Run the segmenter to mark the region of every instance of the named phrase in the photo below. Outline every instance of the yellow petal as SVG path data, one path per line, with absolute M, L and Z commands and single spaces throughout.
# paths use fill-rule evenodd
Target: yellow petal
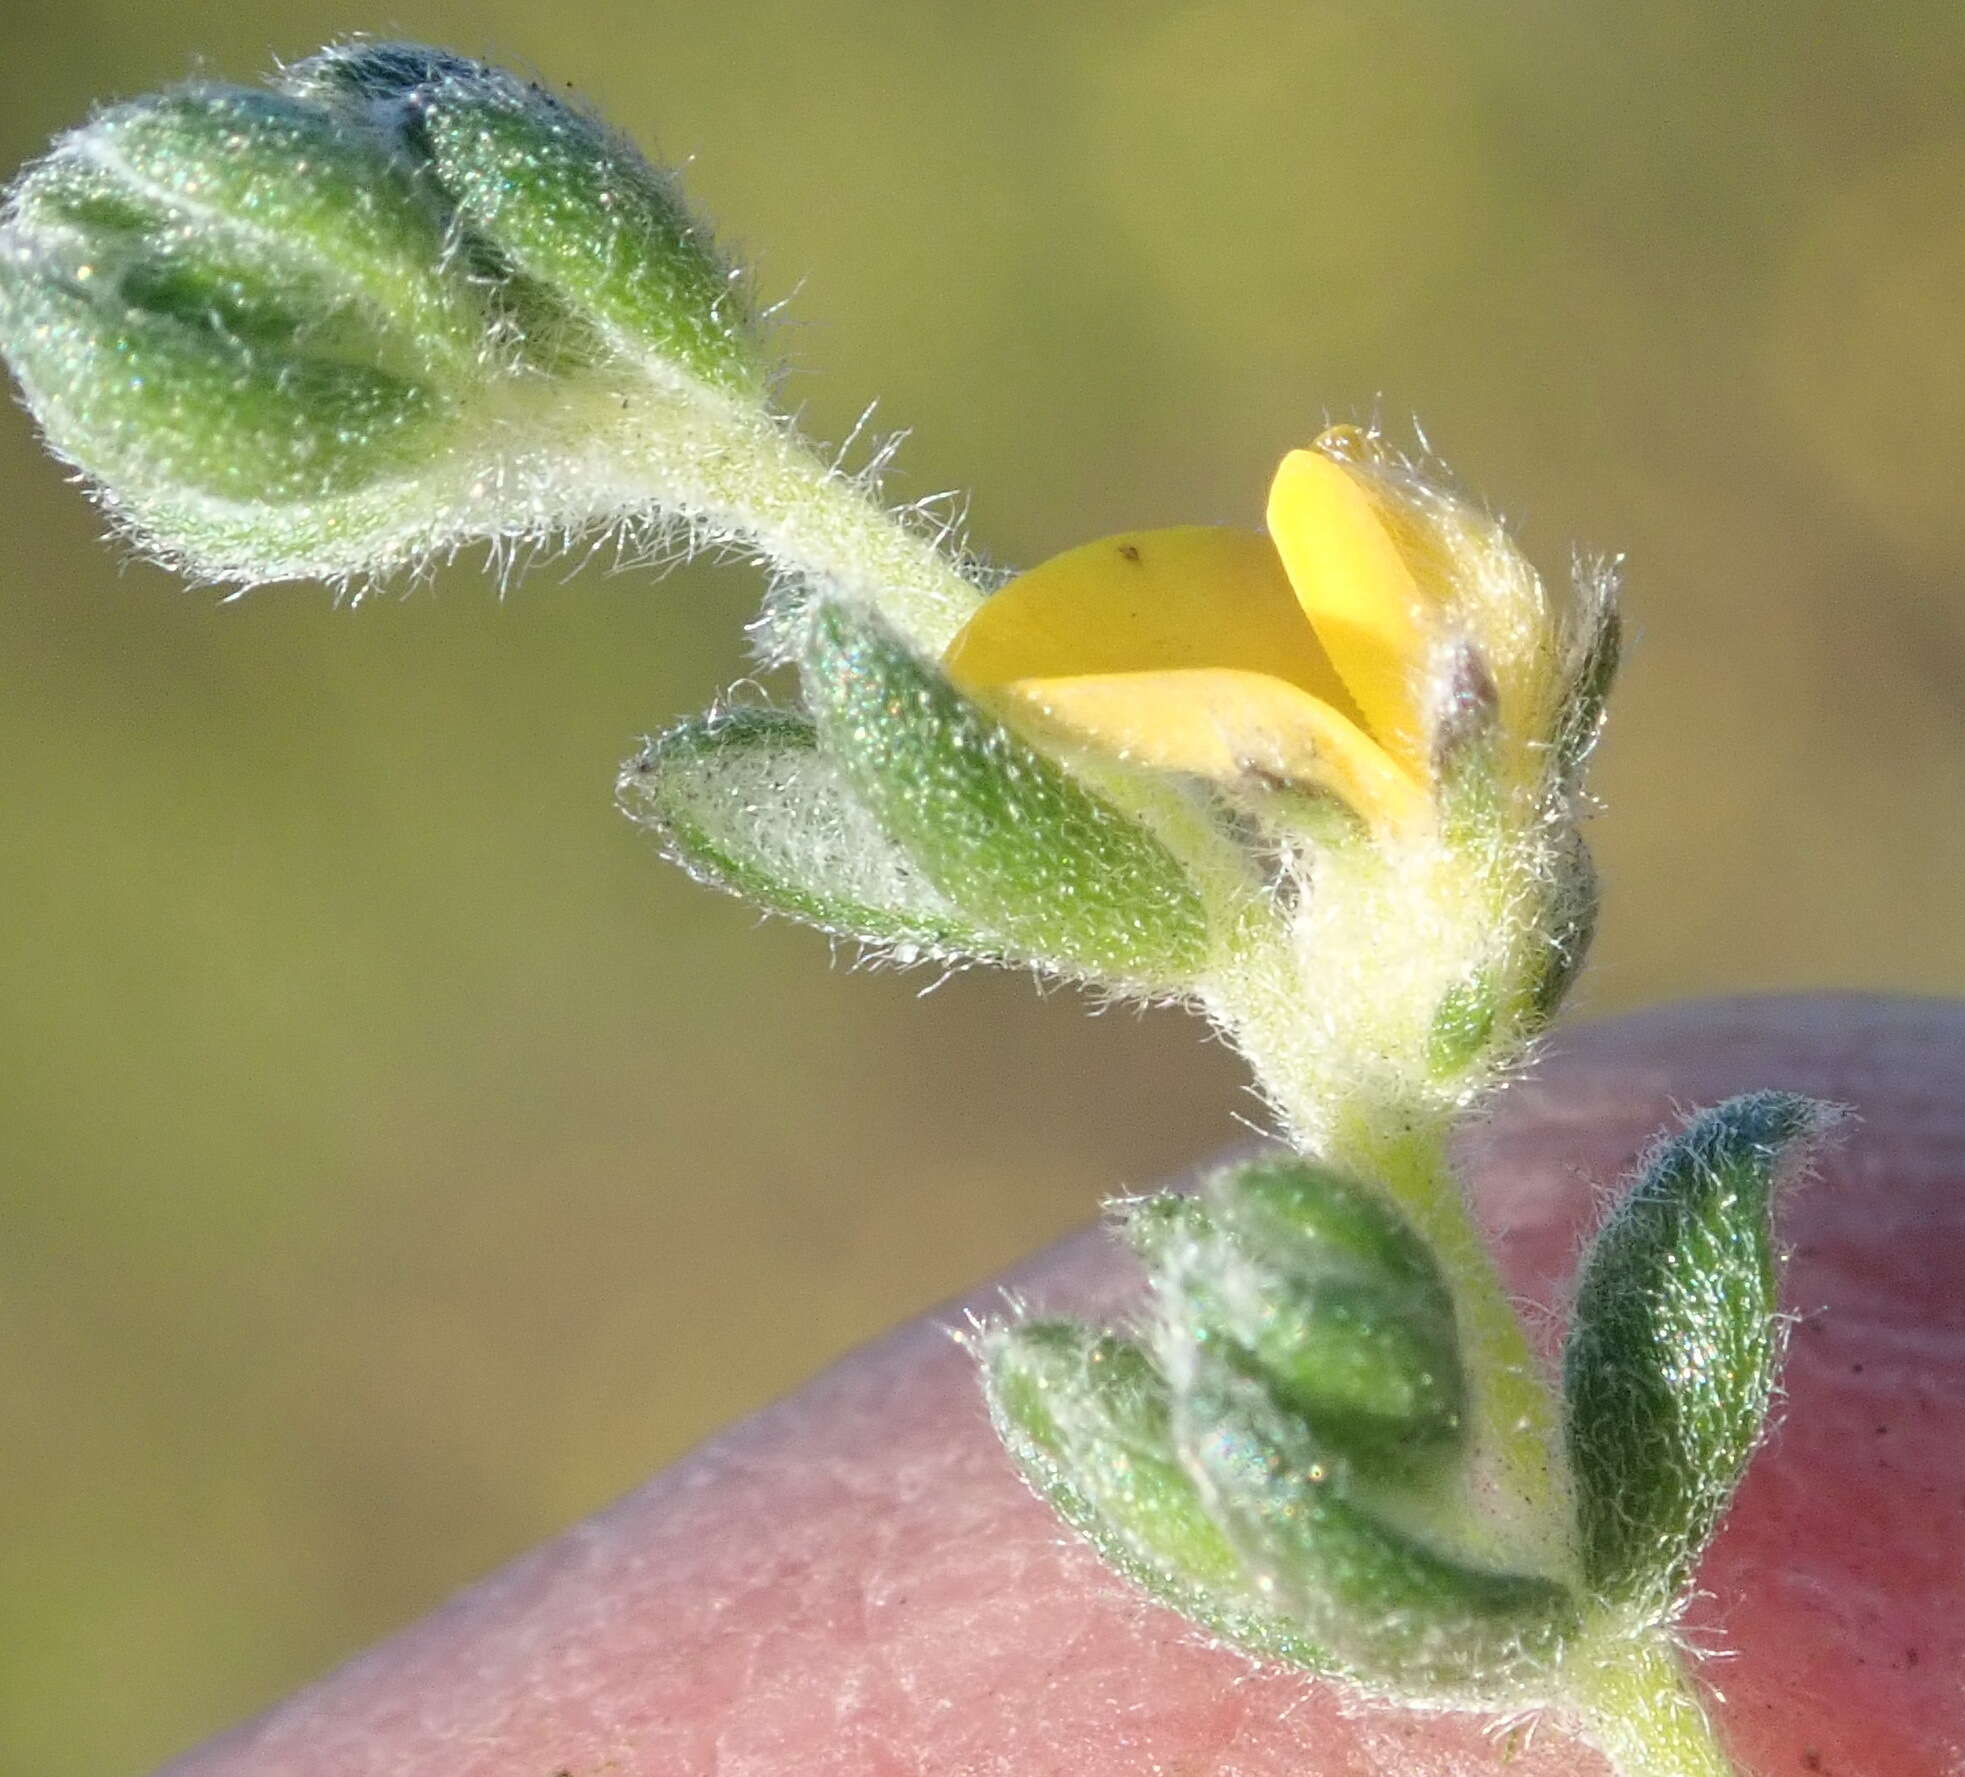
M 1424 719 L 1419 699 L 1429 637 L 1430 602 L 1382 515 L 1367 482 L 1356 470 L 1315 450 L 1297 450 L 1284 459 L 1272 484 L 1267 513 L 1270 535 L 1303 610 L 1370 727 L 1394 757 L 1414 771 L 1423 770 Z
M 1217 668 L 1020 679 L 991 690 L 989 700 L 1011 718 L 1144 766 L 1193 773 L 1228 784 L 1334 793 L 1374 825 L 1402 826 L 1419 821 L 1426 805 L 1420 787 L 1361 728 L 1329 704 L 1269 674 Z
M 943 668 L 957 684 L 973 691 L 1021 680 L 1218 668 L 1279 678 L 1355 719 L 1356 707 L 1313 634 L 1274 547 L 1260 534 L 1221 527 L 1194 526 L 1116 536 L 1068 550 L 1018 578 L 985 602 L 949 648 Z

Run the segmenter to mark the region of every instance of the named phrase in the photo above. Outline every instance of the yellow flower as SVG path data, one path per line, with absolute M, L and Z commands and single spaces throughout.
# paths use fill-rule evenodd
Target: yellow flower
M 1269 492 L 1267 534 L 1204 525 L 1121 535 L 1075 548 L 1022 575 L 984 604 L 952 643 L 943 664 L 952 681 L 1014 721 L 1147 767 L 1191 773 L 1231 786 L 1287 786 L 1336 794 L 1377 827 L 1408 828 L 1429 817 L 1439 729 L 1453 695 L 1451 652 L 1457 639 L 1471 649 L 1498 613 L 1469 576 L 1506 580 L 1503 602 L 1540 604 L 1540 584 L 1491 521 L 1402 474 L 1355 428 L 1336 428 L 1282 460 Z M 1490 696 L 1492 662 L 1473 652 L 1475 683 Z

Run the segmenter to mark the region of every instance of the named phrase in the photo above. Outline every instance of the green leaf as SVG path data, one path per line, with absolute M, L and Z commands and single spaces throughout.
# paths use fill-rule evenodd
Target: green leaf
M 1814 1100 L 1762 1092 L 1710 1109 L 1651 1152 L 1627 1196 L 1600 1231 L 1583 1267 L 1564 1360 L 1567 1437 L 1576 1486 L 1585 1575 L 1591 1589 L 1611 1603 L 1638 1602 L 1662 1611 L 1679 1595 L 1726 1508 L 1766 1424 L 1781 1345 L 1771 1215 L 1775 1180 L 1823 1129 L 1830 1113 Z
M 656 370 L 678 369 L 712 384 L 753 392 L 761 375 L 753 331 L 733 270 L 716 252 L 708 229 L 690 214 L 671 175 L 652 166 L 629 140 L 545 89 L 499 69 L 414 45 L 354 43 L 324 52 L 291 71 L 290 86 L 390 122 L 407 152 L 426 164 L 453 208 L 476 264 L 500 283 L 526 334 L 557 334 L 566 315 L 576 316 L 614 346 Z
M 834 602 L 815 613 L 803 662 L 806 694 L 824 745 L 879 825 L 964 916 L 1020 953 L 1062 973 L 1156 993 L 1189 987 L 1208 957 L 1209 937 L 1205 910 L 1177 860 L 1152 834 L 963 696 L 870 616 Z
M 849 792 L 835 763 L 820 750 L 810 719 L 782 711 L 755 708 L 722 711 L 688 721 L 655 738 L 624 768 L 617 787 L 624 812 L 660 837 L 671 857 L 697 879 L 729 891 L 764 909 L 864 943 L 935 957 L 1001 957 L 1003 946 L 975 930 L 891 843 Z
M 1410 1700 L 1509 1701 L 1534 1685 L 1574 1626 L 1576 1605 L 1565 1587 L 1544 1577 L 1479 1570 L 1441 1554 L 1382 1519 L 1356 1496 L 1351 1465 L 1279 1401 L 1269 1387 L 1203 1340 L 1187 1350 L 1172 1414 L 1176 1444 L 1264 1598 L 1364 1682 Z
M 471 296 L 442 275 L 447 226 L 439 208 L 383 144 L 292 98 L 208 85 L 117 106 L 63 140 L 19 182 L 0 243 L 0 340 L 53 447 L 111 488 L 117 506 L 138 518 L 198 501 L 285 507 L 336 499 L 401 476 L 440 447 L 456 394 L 469 379 L 481 321 Z
M 1123 1576 L 1204 1628 L 1258 1656 L 1314 1670 L 1328 1670 L 1329 1659 L 1291 1626 L 1265 1611 L 1247 1590 L 1241 1560 L 1209 1512 L 1173 1447 L 1168 1387 L 1148 1356 L 1134 1344 L 1071 1322 L 1029 1322 L 991 1332 L 983 1348 L 985 1385 L 998 1433 L 1029 1484 Z
M 1281 1404 L 1304 1419 L 1324 1446 L 1370 1472 L 1413 1476 L 1436 1469 L 1457 1451 L 1463 1439 L 1464 1390 L 1453 1301 L 1430 1251 L 1381 1193 L 1334 1169 L 1296 1156 L 1276 1156 L 1225 1171 L 1208 1181 L 1206 1195 L 1218 1235 L 1162 1258 L 1156 1283 L 1163 1300 L 1176 1303 L 1189 1336 L 1222 1340 L 1242 1353 Z

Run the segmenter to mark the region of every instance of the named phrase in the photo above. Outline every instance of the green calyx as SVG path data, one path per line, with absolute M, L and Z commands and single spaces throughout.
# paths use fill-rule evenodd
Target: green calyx
M 1346 1459 L 1264 1381 L 1199 1345 L 1176 1408 L 1177 1436 L 1220 1524 L 1242 1556 L 1248 1585 L 1280 1607 L 1361 1682 L 1401 1696 L 1503 1700 L 1519 1687 L 1533 1687 L 1575 1625 L 1579 1613 L 1572 1593 L 1553 1578 L 1487 1571 L 1455 1559 L 1394 1526 L 1355 1488 Z
M 1526 971 L 1525 1022 L 1532 1031 L 1546 1026 L 1560 1008 L 1580 974 L 1594 938 L 1599 910 L 1599 892 L 1594 862 L 1583 836 L 1571 829 L 1557 855 L 1550 882 L 1544 886 L 1542 912 L 1536 926 L 1536 946 Z
M 1209 960 L 1210 935 L 1206 909 L 1178 859 L 1147 829 L 969 700 L 870 614 L 834 601 L 814 613 L 801 662 L 804 689 L 821 744 L 882 833 L 976 930 L 991 935 L 1000 950 L 1067 976 L 1150 994 L 1186 992 Z
M 446 227 L 441 211 L 382 143 L 338 128 L 326 115 L 277 94 L 200 87 L 110 110 L 31 170 L 16 191 L 0 246 L 0 335 L 30 401 L 56 445 L 139 513 L 159 497 L 274 506 L 336 498 L 399 475 L 437 443 L 472 351 L 466 305 L 440 275 Z
M 1149 1199 L 1135 1246 L 1149 1254 L 1161 1298 L 1195 1344 L 1224 1352 L 1259 1373 L 1281 1406 L 1298 1415 L 1363 1471 L 1413 1479 L 1451 1461 L 1462 1440 L 1464 1401 L 1452 1301 L 1430 1252 L 1378 1193 L 1334 1169 L 1293 1157 L 1248 1163 L 1211 1177 L 1200 1200 Z
M 1606 601 L 1600 607 L 1568 676 L 1555 753 L 1557 766 L 1567 779 L 1578 776 L 1601 731 L 1608 700 L 1621 663 L 1623 634 L 1621 615 L 1614 604 Z
M 672 858 L 699 880 L 737 895 L 766 911 L 798 920 L 902 959 L 985 957 L 1000 949 L 987 935 L 974 929 L 909 860 L 892 846 L 848 788 L 836 761 L 822 750 L 810 719 L 781 709 L 729 709 L 683 723 L 650 741 L 622 770 L 617 793 L 623 811 L 659 838 Z
M 834 602 L 813 613 L 801 658 L 807 713 L 757 708 L 721 710 L 680 724 L 647 743 L 619 777 L 620 805 L 698 879 L 897 960 L 979 961 L 1028 967 L 1121 993 L 1156 995 L 1189 992 L 1208 961 L 1209 920 L 1181 864 L 1149 830 L 973 704 L 870 614 Z

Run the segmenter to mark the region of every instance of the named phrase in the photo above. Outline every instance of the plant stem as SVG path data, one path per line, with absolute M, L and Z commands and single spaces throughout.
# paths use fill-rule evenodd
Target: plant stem
M 1454 1296 L 1463 1368 L 1470 1388 L 1469 1471 L 1483 1516 L 1505 1541 L 1494 1553 L 1558 1577 L 1574 1569 L 1573 1516 L 1567 1467 L 1560 1445 L 1555 1403 L 1495 1263 L 1446 1158 L 1447 1122 L 1442 1118 L 1402 1119 L 1352 1112 L 1336 1123 L 1333 1159 L 1380 1181 L 1433 1253 Z
M 589 449 L 601 477 L 620 487 L 628 504 L 648 503 L 695 519 L 714 539 L 736 540 L 800 588 L 828 587 L 876 606 L 915 647 L 932 657 L 940 654 L 983 597 L 937 533 L 882 504 L 872 484 L 829 463 L 783 418 L 750 400 L 704 387 L 637 383 L 628 398 L 612 387 L 600 387 L 588 420 L 599 425 Z
M 1641 1640 L 1578 1649 L 1571 1668 L 1570 1707 L 1580 1733 L 1600 1749 L 1619 1777 L 1738 1777 L 1737 1768 L 1722 1748 L 1676 1649 L 1655 1633 Z

